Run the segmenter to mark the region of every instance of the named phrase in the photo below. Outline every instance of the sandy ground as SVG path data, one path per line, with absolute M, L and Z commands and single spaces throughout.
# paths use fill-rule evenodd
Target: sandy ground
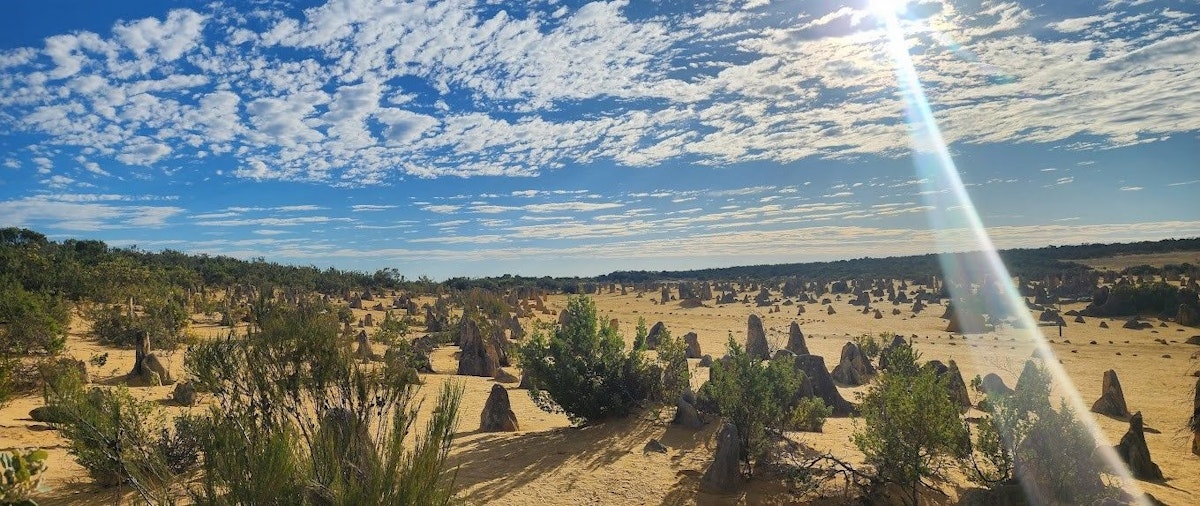
M 572 428 L 563 415 L 540 412 L 523 391 L 507 385 L 522 431 L 507 434 L 479 433 L 479 414 L 494 380 L 455 376 L 455 347 L 439 349 L 432 358 L 437 374 L 425 375 L 425 394 L 434 395 L 442 382 L 456 381 L 465 389 L 451 461 L 458 469 L 459 496 L 469 504 L 780 504 L 798 502 L 780 482 L 755 479 L 736 496 L 717 496 L 698 492 L 697 483 L 712 456 L 714 423 L 696 432 L 667 425 L 673 408 L 584 428 Z M 885 316 L 877 320 L 844 302 L 832 303 L 838 314 L 827 316 L 822 305 L 806 304 L 807 314 L 796 316 L 796 306 L 782 306 L 778 314 L 739 303 L 719 307 L 679 308 L 678 304 L 654 305 L 650 294 L 638 299 L 631 290 L 627 296 L 603 294 L 595 297 L 601 317 L 618 319 L 621 331 L 630 342 L 639 315 L 650 325 L 662 320 L 675 336 L 696 331 L 704 354 L 723 355 L 727 333 L 744 342 L 748 314 L 760 314 L 773 347 L 783 346 L 790 321 L 799 322 L 812 352 L 824 356 L 829 369 L 836 365 L 842 345 L 855 335 L 888 331 L 911 337 L 925 359 L 956 360 L 968 382 L 973 375 L 996 371 L 1011 387 L 1034 346 L 1012 329 L 951 339 L 937 304 L 918 316 L 890 314 L 891 303 L 876 303 Z M 1171 505 L 1200 503 L 1200 457 L 1190 454 L 1190 437 L 1182 430 L 1191 411 L 1197 348 L 1182 342 L 1200 331 L 1171 323 L 1140 331 L 1120 329 L 1121 321 L 1109 321 L 1110 329 L 1099 328 L 1100 318 L 1081 324 L 1069 323 L 1060 339 L 1056 327 L 1042 327 L 1086 407 L 1099 396 L 1103 371 L 1116 369 L 1131 410 L 1142 411 L 1150 431 L 1145 435 L 1153 457 L 1166 475 L 1165 483 L 1139 483 L 1145 490 Z M 42 504 L 109 504 L 119 501 L 121 490 L 98 490 L 66 451 L 64 442 L 55 432 L 28 419 L 28 411 L 42 402 L 39 396 L 20 398 L 0 412 L 0 449 L 37 446 L 50 449 L 51 458 Z M 92 374 L 94 383 L 111 384 L 132 367 L 133 351 L 103 348 L 86 336 L 86 325 L 72 325 L 69 354 L 85 360 L 96 353 L 109 352 L 108 365 Z M 811 451 L 829 452 L 852 461 L 862 459 L 848 440 L 855 422 L 847 417 L 829 419 L 822 434 L 796 433 L 793 438 Z M 1096 421 L 1111 443 L 1120 439 L 1128 424 L 1099 415 Z M 137 396 L 162 402 L 169 397 L 172 386 L 132 389 Z M 642 448 L 650 438 L 657 438 L 670 449 L 666 454 L 643 453 Z M 225 330 L 210 324 L 192 325 L 201 336 L 220 336 Z M 547 306 L 557 310 L 566 306 L 566 296 L 551 296 Z M 170 361 L 176 376 L 183 375 L 181 352 Z M 694 383 L 698 385 L 708 374 L 693 361 Z M 843 396 L 853 401 L 860 388 L 841 388 Z M 841 484 L 831 483 L 827 493 L 835 492 Z M 171 413 L 187 409 L 167 405 Z M 383 312 L 371 312 L 378 322 Z

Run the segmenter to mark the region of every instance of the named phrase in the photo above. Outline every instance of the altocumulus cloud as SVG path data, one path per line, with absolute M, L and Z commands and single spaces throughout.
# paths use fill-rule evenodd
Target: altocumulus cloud
M 527 176 L 580 164 L 652 166 L 674 161 L 719 165 L 903 154 L 908 143 L 880 25 L 869 13 L 848 7 L 754 2 L 703 2 L 650 15 L 645 6 L 619 0 L 572 7 L 533 3 L 522 8 L 500 8 L 484 1 L 396 2 L 368 0 L 334 0 L 302 11 L 270 3 L 250 10 L 216 3 L 202 10 L 176 9 L 162 16 L 115 23 L 107 33 L 79 32 L 50 35 L 41 46 L 0 51 L 0 129 L 30 135 L 35 141 L 4 165 L 25 166 L 20 159 L 68 157 L 94 177 L 104 178 L 210 160 L 225 174 L 258 180 L 299 180 L 342 186 L 382 184 L 407 176 Z M 951 143 L 1051 143 L 1084 137 L 1080 149 L 1132 145 L 1200 128 L 1200 102 L 1189 98 L 1200 85 L 1200 34 L 1195 13 L 1115 1 L 1063 19 L 1034 4 L 934 0 L 904 25 L 923 48 L 913 58 Z M 62 189 L 80 182 L 57 173 L 44 184 Z M 48 174 L 56 165 L 35 164 Z M 353 211 L 379 211 L 366 204 Z

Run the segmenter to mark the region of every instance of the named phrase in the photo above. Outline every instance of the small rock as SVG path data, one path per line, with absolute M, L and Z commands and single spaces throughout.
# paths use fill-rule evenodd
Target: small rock
M 644 453 L 648 453 L 653 452 L 666 454 L 668 450 L 661 442 L 656 439 L 652 439 L 644 446 L 643 451 Z

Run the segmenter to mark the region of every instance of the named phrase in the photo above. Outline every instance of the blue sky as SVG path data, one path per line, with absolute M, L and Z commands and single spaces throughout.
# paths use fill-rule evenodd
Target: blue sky
M 954 216 L 912 164 L 908 131 L 881 23 L 869 2 L 778 1 L 648 2 L 402 2 L 358 0 L 320 2 L 44 1 L 7 4 L 0 20 L 0 226 L 28 226 L 56 238 L 93 237 L 115 244 L 367 270 L 393 266 L 410 275 L 593 275 L 617 269 L 674 269 L 924 253 L 938 248 L 929 227 L 931 213 Z M 1200 5 L 1182 1 L 1054 1 L 929 0 L 901 6 L 909 53 L 979 214 L 1000 248 L 1200 236 Z

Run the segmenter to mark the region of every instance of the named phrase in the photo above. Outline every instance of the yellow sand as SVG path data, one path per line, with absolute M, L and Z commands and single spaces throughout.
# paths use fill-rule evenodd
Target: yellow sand
M 795 500 L 781 484 L 770 480 L 753 480 L 738 496 L 724 497 L 697 492 L 697 484 L 710 459 L 716 423 L 696 432 L 667 425 L 673 408 L 581 429 L 569 427 L 566 417 L 537 410 L 525 392 L 507 384 L 522 431 L 509 434 L 479 433 L 479 415 L 494 380 L 455 376 L 455 347 L 439 349 L 432 358 L 437 374 L 427 375 L 424 393 L 432 395 L 443 381 L 454 380 L 466 387 L 451 462 L 458 467 L 457 486 L 463 499 L 472 504 L 732 504 L 790 503 Z M 629 342 L 639 315 L 650 325 L 662 320 L 676 337 L 694 330 L 704 353 L 722 356 L 728 332 L 744 343 L 747 315 L 759 314 L 774 348 L 785 344 L 790 321 L 799 322 L 812 352 L 824 356 L 830 370 L 836 365 L 842 345 L 854 335 L 888 331 L 914 338 L 924 359 L 956 360 L 968 382 L 973 375 L 996 371 L 1012 387 L 1033 345 L 1018 342 L 1012 330 L 950 339 L 940 315 L 945 307 L 934 305 L 913 319 L 902 304 L 902 315 L 891 316 L 891 303 L 877 303 L 885 317 L 878 320 L 845 302 L 834 302 L 836 315 L 826 315 L 823 305 L 806 304 L 807 313 L 797 317 L 796 306 L 782 306 L 778 313 L 737 303 L 720 307 L 679 308 L 678 304 L 656 305 L 651 302 L 656 292 L 637 299 L 632 290 L 626 296 L 602 294 L 594 297 L 603 319 L 616 318 Z M 1100 319 L 1088 318 L 1085 324 L 1069 323 L 1060 339 L 1054 326 L 1043 328 L 1087 407 L 1099 396 L 1102 373 L 1111 368 L 1117 370 L 1131 411 L 1142 411 L 1149 429 L 1146 436 L 1154 461 L 1160 465 L 1167 479 L 1165 484 L 1141 483 L 1142 488 L 1169 504 L 1194 504 L 1200 489 L 1200 458 L 1190 453 L 1190 436 L 1182 430 L 1192 409 L 1196 346 L 1181 343 L 1199 330 L 1174 324 L 1137 331 L 1121 329 L 1121 321 L 1109 321 L 1110 329 L 1098 328 Z M 51 458 L 43 504 L 110 504 L 123 492 L 97 489 L 65 450 L 65 441 L 28 418 L 28 411 L 42 402 L 38 396 L 18 399 L 0 412 L 0 448 L 37 446 L 50 449 Z M 85 360 L 95 353 L 109 352 L 108 365 L 92 373 L 94 383 L 110 383 L 132 368 L 133 351 L 101 347 L 85 335 L 86 328 L 78 323 L 72 326 L 68 354 Z M 839 417 L 828 421 L 823 434 L 797 433 L 793 438 L 814 451 L 828 451 L 854 462 L 861 458 L 849 441 L 854 421 Z M 1126 422 L 1099 416 L 1098 423 L 1112 444 L 1126 431 Z M 140 398 L 167 400 L 172 386 L 132 389 Z M 649 438 L 657 438 L 670 449 L 667 454 L 641 452 Z M 226 330 L 207 324 L 192 327 L 207 336 L 221 335 Z M 182 352 L 170 359 L 173 374 L 182 375 Z M 548 307 L 564 309 L 566 296 L 550 296 Z M 707 374 L 693 362 L 697 387 Z M 842 388 L 842 395 L 853 401 L 857 389 Z M 836 491 L 841 482 L 831 482 L 826 492 Z M 384 313 L 372 311 L 377 323 Z M 166 407 L 173 413 L 186 408 Z

